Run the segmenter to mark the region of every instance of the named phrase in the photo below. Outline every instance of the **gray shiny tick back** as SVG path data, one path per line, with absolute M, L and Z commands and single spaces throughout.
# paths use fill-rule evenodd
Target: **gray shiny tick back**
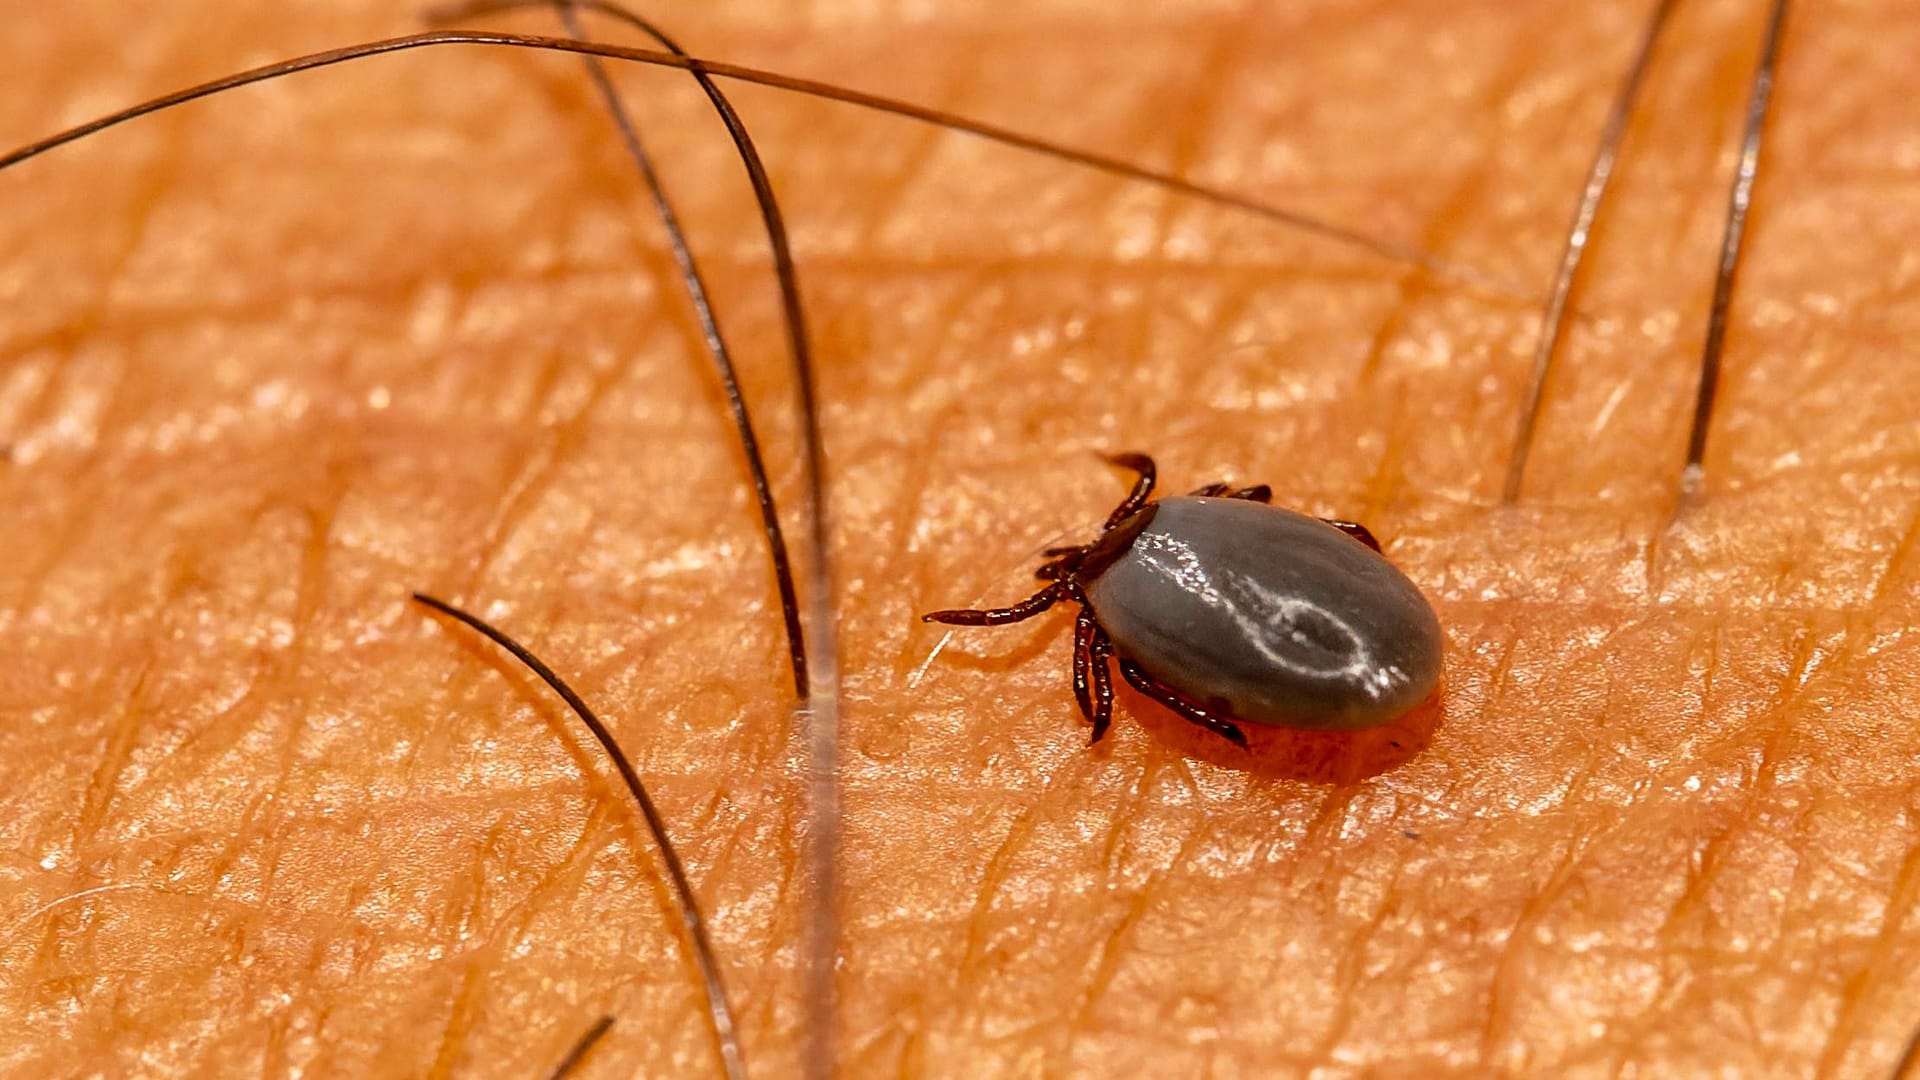
M 1101 535 L 1088 545 L 1051 549 L 1037 576 L 1051 583 L 1031 598 L 1005 609 L 933 611 L 924 620 L 960 625 L 1002 625 L 1033 617 L 1063 599 L 1081 604 L 1074 654 L 1075 697 L 1099 740 L 1111 722 L 1111 659 L 1134 688 L 1197 724 L 1244 747 L 1247 742 L 1236 721 L 1295 728 L 1360 729 L 1394 721 L 1428 698 L 1439 682 L 1444 642 L 1438 620 L 1417 587 L 1379 553 L 1378 543 L 1362 525 L 1319 519 L 1267 505 L 1268 487 L 1236 489 L 1216 483 L 1187 496 L 1150 501 L 1156 467 L 1146 455 L 1122 454 L 1109 459 L 1140 474 L 1131 493 L 1110 516 Z

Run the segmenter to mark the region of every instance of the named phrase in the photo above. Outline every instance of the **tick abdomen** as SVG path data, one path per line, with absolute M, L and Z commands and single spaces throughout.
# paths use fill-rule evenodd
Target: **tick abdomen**
M 1352 729 L 1384 724 L 1406 713 L 1432 692 L 1440 677 L 1443 639 L 1437 617 L 1416 586 L 1382 556 L 1318 519 L 1280 508 L 1236 499 L 1176 497 L 1159 500 L 1139 512 L 1153 515 L 1126 550 L 1084 584 L 1087 601 L 1118 652 L 1197 704 L 1217 707 L 1239 721 L 1290 727 Z

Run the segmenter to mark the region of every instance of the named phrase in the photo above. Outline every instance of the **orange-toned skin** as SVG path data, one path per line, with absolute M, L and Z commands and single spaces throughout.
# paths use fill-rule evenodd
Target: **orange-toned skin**
M 1879 1076 L 1920 1018 L 1920 553 L 1920 319 L 1913 258 L 1920 194 L 1906 82 L 1920 27 L 1890 0 L 1802 9 L 1791 28 L 1704 501 L 1667 532 L 1757 4 L 1685 4 L 1631 137 L 1522 505 L 1494 508 L 1534 327 L 1533 304 L 1445 282 L 1228 213 L 908 124 L 758 90 L 738 93 L 785 197 L 823 363 L 847 695 L 842 1062 L 847 1075 L 1614 1075 Z M 683 842 L 761 1075 L 791 1075 L 800 1054 L 798 787 L 773 592 L 732 440 L 641 192 L 573 59 L 440 49 L 328 71 L 168 114 L 0 177 L 0 506 L 0 1075 L 531 1076 L 605 1010 L 619 1018 L 585 1075 L 712 1075 L 715 1065 L 691 971 L 635 816 L 575 725 L 489 646 L 404 602 L 413 587 L 467 603 L 530 643 L 611 718 Z M 727 2 L 652 10 L 697 53 L 846 81 L 1162 165 L 1424 245 L 1540 292 L 1643 4 L 1165 5 Z M 1435 601 L 1451 640 L 1444 702 L 1380 737 L 1261 732 L 1253 765 L 1123 690 L 1112 736 L 1092 752 L 1065 684 L 1071 616 L 957 641 L 913 684 L 938 635 L 917 612 L 1026 594 L 1033 549 L 1086 536 L 1122 488 L 1090 451 L 1152 450 L 1172 491 L 1223 478 L 1275 484 L 1277 503 L 1366 522 Z M 0 38 L 0 141 L 7 144 L 236 66 L 417 27 L 398 4 L 16 5 Z M 705 105 L 679 74 L 625 75 L 709 266 L 791 507 L 795 429 L 757 222 Z M 492 24 L 548 31 L 539 13 Z

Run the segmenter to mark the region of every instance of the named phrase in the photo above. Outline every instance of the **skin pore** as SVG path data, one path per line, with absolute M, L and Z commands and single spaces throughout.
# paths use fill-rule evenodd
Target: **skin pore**
M 1758 4 L 1700 0 L 1675 13 L 1601 220 L 1519 503 L 1497 507 L 1537 307 L 1180 198 L 905 122 L 731 85 L 784 199 L 821 367 L 845 703 L 839 1060 L 847 1074 L 1330 1074 L 1880 1075 L 1920 1020 L 1919 706 L 1920 365 L 1913 364 L 1920 170 L 1900 89 L 1920 28 L 1885 2 L 1798 9 L 1790 24 L 1701 501 L 1676 513 L 1675 495 L 1731 155 L 1762 17 Z M 583 1075 L 714 1074 L 698 987 L 649 845 L 606 763 L 527 673 L 405 599 L 420 588 L 463 604 L 529 644 L 609 720 L 655 794 L 703 900 L 754 1071 L 788 1076 L 801 1058 L 802 782 L 775 597 L 737 446 L 645 197 L 575 58 L 444 48 L 318 72 L 160 115 L 0 175 L 0 654 L 0 1016 L 0 1072 L 526 1076 L 548 1069 L 603 1012 L 617 1017 Z M 1432 250 L 1541 295 L 1645 5 L 1556 3 L 919 7 L 751 2 L 650 10 L 696 54 L 855 84 L 1178 171 Z M 1092 452 L 1151 451 L 1171 492 L 1219 479 L 1274 484 L 1278 504 L 1366 522 L 1436 605 L 1450 640 L 1442 709 L 1370 741 L 1270 738 L 1251 768 L 1123 689 L 1113 733 L 1090 752 L 1066 682 L 1071 616 L 955 639 L 916 680 L 940 635 L 918 612 L 1027 595 L 1037 548 L 1086 538 L 1124 487 Z M 5 146 L 240 65 L 418 28 L 411 11 L 365 1 L 314 12 L 201 0 L 149 11 L 86 2 L 8 14 L 0 136 Z M 791 524 L 798 521 L 797 429 L 762 235 L 729 147 L 685 74 L 616 69 L 713 285 Z M 552 16 L 530 12 L 487 24 L 552 34 Z

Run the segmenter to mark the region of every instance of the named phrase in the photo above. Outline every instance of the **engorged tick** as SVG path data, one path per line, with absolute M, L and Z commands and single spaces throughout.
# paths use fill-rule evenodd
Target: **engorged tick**
M 1051 583 L 1025 601 L 1000 609 L 935 611 L 922 620 L 968 626 L 997 626 L 1026 620 L 1064 599 L 1080 603 L 1073 664 L 1075 697 L 1098 742 L 1111 723 L 1111 659 L 1131 686 L 1185 718 L 1245 748 L 1248 742 L 1235 721 L 1282 727 L 1352 730 L 1397 720 L 1430 695 L 1441 676 L 1442 633 L 1436 616 L 1416 586 L 1380 554 L 1379 544 L 1365 527 L 1351 522 L 1315 518 L 1270 505 L 1267 485 L 1238 489 L 1216 482 L 1187 495 L 1148 502 L 1155 483 L 1155 463 L 1145 454 L 1125 453 L 1107 459 L 1139 474 L 1133 488 L 1090 544 L 1048 549 L 1036 576 Z

